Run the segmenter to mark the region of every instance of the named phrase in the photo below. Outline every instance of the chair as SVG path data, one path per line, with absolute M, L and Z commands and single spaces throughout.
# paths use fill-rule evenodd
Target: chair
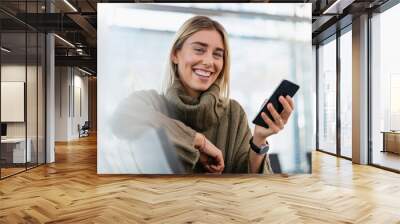
M 89 134 L 90 124 L 89 126 L 89 121 L 85 121 L 85 122 L 80 128 L 80 125 L 78 124 L 79 138 L 82 137 L 87 137 Z

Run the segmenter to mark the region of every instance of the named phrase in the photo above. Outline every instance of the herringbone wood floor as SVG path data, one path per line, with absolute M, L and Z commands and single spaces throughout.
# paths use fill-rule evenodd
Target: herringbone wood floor
M 189 177 L 147 176 L 97 176 L 96 171 L 96 138 L 90 137 L 79 141 L 56 145 L 56 163 L 40 167 L 4 180 L 0 181 L 0 223 L 178 223 L 374 223 L 400 223 L 400 175 L 368 166 L 352 165 L 350 161 L 336 158 L 316 151 L 313 155 L 313 175 L 297 175 L 288 177 L 278 176 L 193 176 Z

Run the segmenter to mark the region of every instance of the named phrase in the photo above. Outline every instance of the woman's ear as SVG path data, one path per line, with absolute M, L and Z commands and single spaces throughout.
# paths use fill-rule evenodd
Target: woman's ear
M 178 64 L 177 52 L 175 51 L 171 53 L 171 59 L 174 64 Z

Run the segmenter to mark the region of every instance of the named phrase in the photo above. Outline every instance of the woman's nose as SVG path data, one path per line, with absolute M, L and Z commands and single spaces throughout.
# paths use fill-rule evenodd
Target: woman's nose
M 212 54 L 205 54 L 205 56 L 203 58 L 203 64 L 209 67 L 211 67 L 213 65 L 214 61 Z

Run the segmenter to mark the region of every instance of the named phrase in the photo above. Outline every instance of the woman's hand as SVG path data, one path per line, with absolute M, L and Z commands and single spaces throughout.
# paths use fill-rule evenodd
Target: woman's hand
M 215 173 L 221 173 L 224 169 L 224 161 L 223 156 L 221 150 L 220 150 L 214 145 L 203 135 L 199 133 L 196 133 L 195 140 L 195 146 L 200 152 L 200 156 L 199 160 L 202 165 L 206 168 L 208 172 Z
M 284 110 L 279 114 L 271 103 L 268 104 L 267 107 L 274 120 L 274 121 L 269 118 L 264 112 L 261 115 L 264 121 L 269 127 L 270 128 L 265 128 L 261 126 L 256 125 L 255 127 L 253 140 L 255 145 L 259 145 L 256 143 L 265 143 L 265 139 L 269 136 L 277 133 L 283 129 L 287 122 L 294 108 L 294 103 L 293 99 L 289 96 L 284 97 L 280 95 L 279 100 L 279 101 L 283 106 Z

